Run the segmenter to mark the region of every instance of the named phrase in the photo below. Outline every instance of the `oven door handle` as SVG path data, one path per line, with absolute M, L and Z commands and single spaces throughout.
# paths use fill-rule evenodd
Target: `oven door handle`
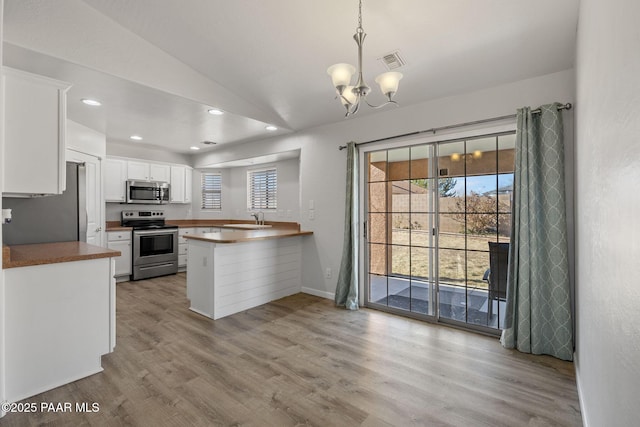
M 177 234 L 177 229 L 156 229 L 152 230 L 135 230 L 133 231 L 134 235 L 160 235 L 173 234 Z

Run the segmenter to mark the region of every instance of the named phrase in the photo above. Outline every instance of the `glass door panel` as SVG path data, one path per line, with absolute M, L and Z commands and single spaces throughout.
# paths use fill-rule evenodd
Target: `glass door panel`
M 434 316 L 434 263 L 435 237 L 433 233 L 435 205 L 433 197 L 436 181 L 428 172 L 432 170 L 433 148 L 430 144 L 368 153 L 367 162 L 367 205 L 369 221 L 367 235 L 369 254 L 369 280 L 367 304 L 376 307 L 382 306 L 393 310 L 427 316 Z

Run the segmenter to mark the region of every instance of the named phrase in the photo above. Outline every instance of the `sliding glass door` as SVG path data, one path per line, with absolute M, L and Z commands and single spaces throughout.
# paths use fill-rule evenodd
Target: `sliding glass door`
M 422 145 L 369 153 L 367 162 L 368 180 L 368 271 L 369 284 L 368 303 L 427 316 L 435 316 L 435 236 L 432 231 L 435 226 L 435 179 L 430 176 L 434 160 L 434 145 Z
M 507 133 L 450 141 L 416 145 L 372 151 L 366 154 L 365 186 L 366 190 L 367 240 L 366 246 L 367 272 L 366 302 L 368 306 L 411 316 L 468 325 L 482 329 L 497 330 L 502 327 L 506 295 L 506 257 L 510 236 L 515 134 Z

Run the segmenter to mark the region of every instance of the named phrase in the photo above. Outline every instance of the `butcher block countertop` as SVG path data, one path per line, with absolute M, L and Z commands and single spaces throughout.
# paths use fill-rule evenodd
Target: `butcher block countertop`
M 209 242 L 214 243 L 234 243 L 273 239 L 298 236 L 312 235 L 314 233 L 310 231 L 300 231 L 293 229 L 286 229 L 270 228 L 272 229 L 248 230 L 233 230 L 211 233 L 206 233 L 202 235 L 189 235 L 183 236 L 184 238 Z
M 255 222 L 242 220 L 226 219 L 219 219 L 215 220 L 205 219 L 198 219 L 176 220 L 168 219 L 164 222 L 168 225 L 177 226 L 181 228 L 210 227 L 221 227 L 232 228 L 232 224 L 239 224 L 241 229 L 243 224 L 252 224 Z M 295 222 L 265 221 L 265 225 L 271 225 L 271 228 L 300 230 L 300 225 Z M 120 221 L 106 221 L 106 232 L 117 231 L 131 231 L 132 227 L 122 227 Z
M 18 245 L 11 246 L 3 245 L 3 269 L 11 268 L 85 260 L 120 256 L 122 254 L 118 251 L 88 244 L 84 242 L 73 241 L 71 242 L 64 242 Z
M 233 224 L 237 224 L 241 227 L 246 224 L 253 224 L 256 222 L 243 220 L 229 219 L 219 219 L 215 220 L 199 219 L 189 219 L 187 220 L 166 220 L 166 225 L 175 225 L 181 228 L 202 227 L 221 227 L 232 228 Z M 269 225 L 273 228 L 282 229 L 280 228 L 300 230 L 300 225 L 295 222 L 265 221 L 264 224 Z

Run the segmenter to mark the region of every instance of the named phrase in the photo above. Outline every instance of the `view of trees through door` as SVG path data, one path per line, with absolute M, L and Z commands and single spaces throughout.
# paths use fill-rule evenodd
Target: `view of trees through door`
M 500 329 L 503 325 L 505 302 L 504 281 L 500 277 L 506 277 L 506 261 L 490 255 L 489 242 L 502 243 L 504 248 L 510 242 L 515 136 L 513 132 L 460 140 L 416 145 L 368 152 L 366 159 L 367 255 L 368 267 L 367 306 L 450 322 L 469 324 L 482 328 Z

